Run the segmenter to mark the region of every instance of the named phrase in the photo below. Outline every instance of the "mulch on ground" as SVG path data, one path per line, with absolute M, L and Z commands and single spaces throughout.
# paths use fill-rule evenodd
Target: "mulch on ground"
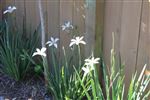
M 46 89 L 44 85 L 44 83 L 43 78 L 35 76 L 33 76 L 24 80 L 18 82 L 14 80 L 2 73 L 0 73 L 0 100 L 5 100 L 7 98 L 10 100 L 29 100 L 27 99 L 32 98 L 32 100 L 43 100 L 45 99 Z

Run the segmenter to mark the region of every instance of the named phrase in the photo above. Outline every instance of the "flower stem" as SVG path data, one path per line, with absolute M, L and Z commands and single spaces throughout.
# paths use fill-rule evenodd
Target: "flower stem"
M 54 52 L 54 48 L 52 48 L 52 59 L 54 68 L 55 76 L 57 77 L 55 77 L 58 83 L 57 69 L 55 68 L 57 68 L 55 59 Z
M 77 73 L 77 77 L 78 77 L 82 87 L 84 91 L 86 96 L 87 96 L 87 100 L 91 100 L 91 98 L 88 92 L 88 91 L 85 86 L 83 82 L 82 83 L 82 79 L 81 79 L 79 74 L 75 67 L 73 65 L 76 75 Z
M 81 66 L 81 52 L 79 44 L 78 46 L 78 51 L 79 63 L 79 70 Z
M 67 58 L 66 52 L 64 47 L 62 48 L 63 50 L 65 62 L 65 67 L 66 65 L 65 70 L 65 78 L 70 74 L 69 69 Z

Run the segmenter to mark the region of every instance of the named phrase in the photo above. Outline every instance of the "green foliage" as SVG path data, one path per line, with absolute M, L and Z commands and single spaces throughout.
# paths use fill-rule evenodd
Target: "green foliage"
M 85 88 L 86 84 L 84 82 L 80 81 L 80 83 L 81 83 L 86 95 L 88 99 L 89 100 L 124 100 L 148 100 L 148 98 L 150 94 L 150 90 L 149 89 L 146 93 L 146 90 L 150 81 L 150 76 L 143 75 L 146 68 L 146 64 L 143 68 L 138 78 L 136 73 L 135 73 L 132 78 L 128 89 L 124 87 L 128 87 L 129 86 L 125 86 L 124 80 L 125 76 L 123 72 L 124 72 L 124 65 L 121 65 L 121 62 L 119 66 L 117 66 L 116 61 L 116 59 L 114 49 L 114 42 L 113 44 L 113 48 L 111 51 L 111 65 L 108 69 L 105 65 L 101 58 L 101 66 L 103 67 L 104 85 L 106 85 L 102 88 L 100 83 L 99 82 L 98 74 L 97 72 L 97 68 L 95 64 L 94 70 L 87 74 L 85 79 L 91 77 L 90 80 L 88 79 L 91 85 L 91 96 L 90 93 Z M 81 75 L 80 77 L 76 71 L 78 77 L 81 81 L 83 78 Z M 126 95 L 125 92 L 125 91 L 128 91 Z M 120 68 L 119 70 L 116 68 Z
M 132 78 L 129 86 L 128 95 L 128 100 L 142 100 L 140 99 L 144 100 L 149 98 L 148 97 L 150 94 L 149 95 L 150 89 L 146 94 L 146 88 L 147 88 L 150 81 L 150 76 L 148 76 L 144 75 L 144 72 L 146 68 L 146 64 L 145 64 L 138 78 L 137 75 L 138 74 L 134 74 Z
M 50 77 L 48 80 L 48 90 L 49 90 L 52 95 L 53 93 L 54 99 L 59 100 L 80 100 L 84 97 L 85 97 L 84 89 L 82 87 L 80 83 L 80 81 L 76 73 L 74 72 L 73 68 L 74 67 L 70 65 L 72 64 L 71 61 L 72 57 L 68 57 L 66 54 L 65 50 L 63 47 L 64 57 L 62 60 L 65 60 L 61 62 L 61 64 L 57 62 L 59 62 L 56 53 L 57 55 L 57 50 L 53 48 L 50 48 L 51 53 L 52 61 L 51 69 L 49 73 Z M 86 83 L 86 87 L 88 87 L 90 84 L 89 85 L 88 80 L 84 80 L 84 83 Z M 81 77 L 83 75 L 82 72 L 79 72 Z
M 146 90 L 150 81 L 150 76 L 143 75 L 146 68 L 146 64 L 143 68 L 138 78 L 136 73 L 135 73 L 132 78 L 129 87 L 129 89 L 125 88 L 125 85 L 124 80 L 125 76 L 123 72 L 124 70 L 123 64 L 122 67 L 121 65 L 119 72 L 116 68 L 115 62 L 116 62 L 114 50 L 112 48 L 111 57 L 111 69 L 106 67 L 103 62 L 102 66 L 103 65 L 104 83 L 105 85 L 102 89 L 100 82 L 99 84 L 99 80 L 96 66 L 95 65 L 93 72 L 92 70 L 89 74 L 88 73 L 84 79 L 86 80 L 87 79 L 90 84 L 91 88 L 91 91 L 89 91 L 85 88 L 86 86 L 86 85 L 83 81 L 82 83 L 83 78 L 81 75 L 80 76 L 76 70 L 76 73 L 80 81 L 80 83 L 84 90 L 84 92 L 88 100 L 125 100 L 123 99 L 130 100 L 148 100 L 148 98 L 150 94 L 150 90 L 149 89 L 146 93 Z M 128 91 L 126 95 L 125 92 L 125 91 Z M 90 79 L 89 81 L 89 77 L 91 77 Z M 110 73 L 109 71 L 110 69 Z
M 0 44 L 0 56 L 1 60 L 0 60 L 2 65 L 1 68 L 1 72 L 5 73 L 11 77 L 18 81 L 19 80 L 24 78 L 29 71 L 31 63 L 26 57 L 24 54 L 25 52 L 29 55 L 31 56 L 33 53 L 33 49 L 34 51 L 37 46 L 38 48 L 39 41 L 39 37 L 37 31 L 36 31 L 33 33 L 29 34 L 28 38 L 25 34 L 26 33 L 21 33 L 14 31 L 9 31 L 9 26 L 6 21 L 5 24 L 5 28 L 1 31 Z
M 42 72 L 42 67 L 39 65 L 35 65 L 34 70 L 38 75 Z

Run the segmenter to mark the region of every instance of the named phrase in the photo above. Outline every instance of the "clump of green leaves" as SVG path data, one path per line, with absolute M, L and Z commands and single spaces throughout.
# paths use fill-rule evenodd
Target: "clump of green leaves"
M 57 55 L 57 50 L 54 48 L 50 48 L 51 54 L 50 53 L 51 57 L 51 61 L 52 60 L 50 69 L 49 73 L 50 77 L 48 80 L 48 88 L 49 92 L 53 95 L 54 99 L 59 100 L 80 100 L 85 97 L 85 95 L 83 87 L 81 85 L 77 75 L 74 71 L 73 69 L 73 65 L 70 64 L 74 64 L 72 62 L 72 56 L 74 55 L 67 56 L 66 53 L 65 49 L 63 47 L 63 52 L 64 56 L 62 57 L 64 57 L 60 63 L 57 62 L 59 62 L 56 53 Z M 82 82 L 86 83 L 86 84 L 88 88 L 89 83 L 86 82 L 89 80 L 85 80 Z M 82 77 L 82 71 L 81 71 L 79 73 Z M 68 52 L 67 53 L 68 55 Z
M 76 72 L 84 90 L 87 98 L 89 100 L 124 100 L 146 100 L 148 99 L 150 94 L 150 90 L 149 89 L 147 93 L 146 90 L 150 81 L 150 76 L 143 75 L 146 68 L 146 65 L 144 65 L 144 66 L 139 76 L 139 78 L 136 73 L 134 74 L 132 78 L 128 89 L 124 88 L 126 87 L 124 81 L 125 76 L 123 72 L 124 70 L 124 65 L 119 65 L 120 70 L 116 69 L 118 68 L 116 63 L 116 59 L 114 49 L 114 42 L 113 43 L 113 47 L 111 51 L 111 65 L 108 69 L 105 65 L 103 61 L 102 60 L 102 64 L 101 64 L 103 68 L 104 87 L 102 88 L 100 83 L 99 82 L 99 77 L 97 72 L 97 68 L 95 64 L 90 67 L 94 66 L 94 69 L 87 74 L 86 77 L 87 78 L 91 77 L 90 80 L 88 79 L 91 85 L 91 92 L 93 93 L 89 93 L 87 89 L 85 88 L 86 86 L 84 82 L 82 82 L 83 77 L 79 75 L 77 71 Z M 125 92 L 125 91 L 128 91 L 126 95 Z M 114 38 L 112 39 L 114 40 Z
M 26 53 L 31 56 L 36 47 L 38 47 L 39 41 L 39 36 L 37 30 L 33 33 L 29 34 L 28 38 L 25 34 L 26 33 L 20 33 L 16 31 L 9 31 L 9 27 L 11 27 L 11 25 L 9 26 L 5 20 L 5 29 L 4 27 L 2 31 L 1 29 L 0 46 L 0 60 L 2 65 L 0 69 L 1 72 L 5 73 L 11 77 L 18 81 L 24 78 L 29 72 L 31 68 L 31 64 L 32 64 L 26 57 L 25 55 L 24 55 L 26 51 Z

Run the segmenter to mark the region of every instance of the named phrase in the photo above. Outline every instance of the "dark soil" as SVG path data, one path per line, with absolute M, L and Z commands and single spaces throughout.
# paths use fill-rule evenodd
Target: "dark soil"
M 40 100 L 44 100 L 45 98 L 46 90 L 44 85 L 44 81 L 43 78 L 37 77 L 38 76 L 33 76 L 24 80 L 17 82 L 9 77 L 1 73 L 0 74 L 0 100 L 6 100 L 6 98 L 10 100 L 29 100 L 27 99 L 31 100 L 31 99 L 28 98 L 32 98 L 32 100 Z

